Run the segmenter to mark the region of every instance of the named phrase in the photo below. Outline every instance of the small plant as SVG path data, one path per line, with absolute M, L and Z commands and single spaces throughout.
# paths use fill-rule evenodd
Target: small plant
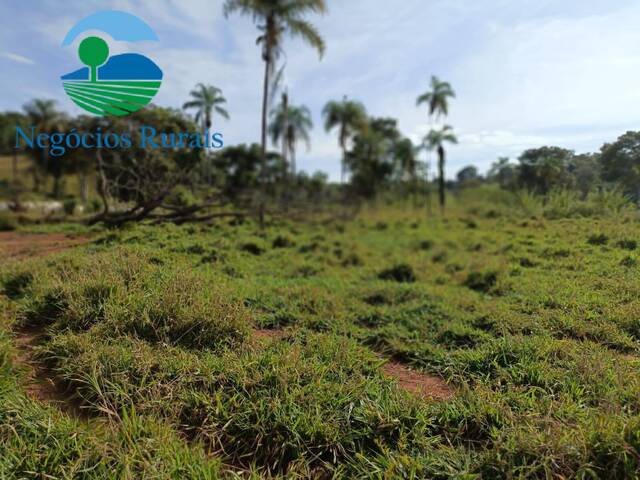
M 419 243 L 418 248 L 421 250 L 427 251 L 431 249 L 433 247 L 434 243 L 432 240 L 424 240 Z
M 16 230 L 18 225 L 17 221 L 13 215 L 7 212 L 0 212 L 0 231 L 11 231 Z
M 290 248 L 295 246 L 295 242 L 293 242 L 290 238 L 283 236 L 277 236 L 274 240 L 272 244 L 273 249 L 286 248 Z
M 637 259 L 633 256 L 627 256 L 621 260 L 620 265 L 626 267 L 632 267 L 637 265 Z
M 591 245 L 606 245 L 609 239 L 608 236 L 603 233 L 599 233 L 601 234 L 594 234 L 590 236 L 587 240 L 587 243 Z
M 400 264 L 394 266 L 379 273 L 378 278 L 382 280 L 393 281 L 404 283 L 412 283 L 416 281 L 416 277 L 412 267 L 407 264 Z
M 77 202 L 75 198 L 69 198 L 63 201 L 63 210 L 66 215 L 71 216 L 74 214 L 77 206 Z
M 362 266 L 363 262 L 357 254 L 353 253 L 348 255 L 342 260 L 341 265 L 344 267 L 355 267 Z
M 484 293 L 488 293 L 494 288 L 496 284 L 498 279 L 498 275 L 496 271 L 492 271 L 482 272 L 474 271 L 470 272 L 466 280 L 465 279 L 464 285 L 473 290 L 478 291 Z
M 624 239 L 617 242 L 617 246 L 622 249 L 629 250 L 631 251 L 636 250 L 638 245 L 636 240 L 628 239 Z
M 250 242 L 251 243 L 246 243 L 241 246 L 240 249 L 241 250 L 245 252 L 249 253 L 255 256 L 259 256 L 263 254 L 264 253 L 264 249 L 257 245 L 256 243 Z

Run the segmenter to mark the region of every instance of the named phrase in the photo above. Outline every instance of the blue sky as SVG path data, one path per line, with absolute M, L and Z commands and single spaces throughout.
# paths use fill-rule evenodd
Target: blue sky
M 524 149 L 551 143 L 581 151 L 593 151 L 627 130 L 640 128 L 640 1 L 629 0 L 328 0 L 329 15 L 313 19 L 328 43 L 325 57 L 320 61 L 312 50 L 297 42 L 287 41 L 287 83 L 293 102 L 310 106 L 315 124 L 310 152 L 300 146 L 299 165 L 307 171 L 324 170 L 337 179 L 340 154 L 335 135 L 322 131 L 321 109 L 327 100 L 348 96 L 363 101 L 371 115 L 397 117 L 402 132 L 416 141 L 430 129 L 425 110 L 415 108 L 415 98 L 426 89 L 432 73 L 451 82 L 457 93 L 448 122 L 455 127 L 461 142 L 450 150 L 447 172 L 450 177 L 464 165 L 474 164 L 484 171 L 499 155 L 514 158 Z M 153 26 L 161 41 L 126 44 L 111 43 L 112 53 L 131 51 L 147 55 L 162 67 L 166 77 L 155 103 L 179 108 L 196 82 L 210 83 L 222 88 L 228 100 L 231 120 L 213 119 L 228 144 L 258 140 L 262 66 L 255 42 L 256 30 L 249 17 L 223 18 L 221 0 L 3 0 L 0 6 L 0 110 L 17 109 L 34 97 L 57 99 L 61 108 L 79 114 L 62 89 L 59 76 L 80 67 L 73 47 L 60 47 L 65 34 L 77 21 L 98 10 L 117 9 L 134 13 Z

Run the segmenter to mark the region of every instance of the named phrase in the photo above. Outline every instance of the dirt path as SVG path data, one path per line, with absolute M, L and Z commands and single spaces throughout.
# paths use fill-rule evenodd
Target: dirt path
M 86 419 L 88 416 L 86 412 L 80 408 L 79 402 L 68 392 L 60 382 L 56 380 L 55 375 L 43 364 L 37 359 L 34 353 L 35 348 L 40 344 L 44 336 L 42 330 L 38 328 L 16 330 L 14 340 L 17 350 L 17 355 L 13 360 L 14 364 L 25 372 L 24 385 L 25 392 L 31 399 L 54 405 L 66 413 L 74 417 Z
M 426 398 L 441 401 L 451 399 L 454 395 L 454 389 L 443 380 L 441 378 L 423 373 L 410 368 L 409 366 L 393 361 L 389 361 L 383 365 L 382 372 L 385 376 L 390 377 L 396 380 L 400 388 L 408 392 L 421 398 Z M 281 338 L 286 334 L 282 330 L 254 329 L 252 333 L 252 338 L 262 344 L 273 342 Z
M 400 388 L 422 398 L 430 398 L 436 400 L 446 400 L 451 399 L 454 395 L 454 389 L 441 379 L 441 378 L 423 373 L 412 369 L 400 363 L 390 361 L 383 366 L 382 371 L 387 376 L 396 379 Z
M 14 342 L 18 352 L 14 360 L 14 364 L 25 371 L 25 392 L 32 399 L 46 403 L 54 404 L 67 413 L 76 417 L 85 417 L 84 412 L 80 410 L 77 402 L 68 394 L 49 369 L 35 358 L 34 350 L 44 337 L 43 328 L 25 328 L 14 331 Z M 31 234 L 13 232 L 0 232 L 0 263 L 18 261 L 29 258 L 49 255 L 69 248 L 87 243 L 89 239 L 85 236 L 71 235 L 59 233 Z
M 14 232 L 0 232 L 0 264 L 5 262 L 16 261 L 29 258 L 49 255 L 69 248 L 87 243 L 90 239 L 86 236 L 57 233 L 33 234 Z

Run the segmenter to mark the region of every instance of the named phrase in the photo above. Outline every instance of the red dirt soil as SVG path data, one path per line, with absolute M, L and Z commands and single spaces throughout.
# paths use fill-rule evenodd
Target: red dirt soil
M 87 243 L 89 240 L 86 236 L 58 233 L 32 234 L 13 232 L 0 232 L 0 263 L 21 260 L 27 258 L 49 255 L 69 248 Z
M 397 362 L 387 362 L 382 369 L 384 374 L 397 380 L 399 386 L 404 390 L 423 398 L 430 398 L 436 400 L 446 400 L 452 398 L 454 394 L 454 390 L 441 379 L 437 377 L 431 376 L 411 369 Z

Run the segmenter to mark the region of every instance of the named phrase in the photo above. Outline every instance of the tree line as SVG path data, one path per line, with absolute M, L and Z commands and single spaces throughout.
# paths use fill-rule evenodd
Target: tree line
M 52 157 L 45 147 L 28 150 L 33 191 L 43 193 L 46 178 L 53 179 L 50 195 L 57 198 L 63 195 L 63 178 L 73 173 L 80 178 L 82 202 L 88 201 L 88 183 L 94 178 L 102 209 L 96 219 L 115 223 L 144 218 L 176 221 L 208 218 L 216 207 L 233 204 L 232 215 L 256 212 L 262 224 L 267 210 L 285 209 L 303 202 L 318 204 L 319 199 L 370 199 L 389 189 L 405 197 L 430 199 L 430 187 L 437 186 L 439 207 L 444 211 L 447 191 L 453 184 L 445 179 L 446 146 L 457 143 L 453 128 L 445 122 L 455 93 L 450 84 L 433 76 L 427 90 L 416 97 L 416 108 L 424 108 L 431 129 L 417 145 L 401 133 L 396 119 L 389 117 L 370 117 L 361 101 L 345 97 L 327 102 L 322 112 L 324 130 L 335 133 L 341 153 L 340 184 L 329 184 L 326 174 L 318 173 L 311 175 L 298 171 L 297 160 L 300 144 L 310 148 L 310 131 L 314 126 L 309 108 L 292 100 L 285 81 L 284 40 L 286 36 L 300 39 L 322 56 L 326 49 L 325 41 L 314 25 L 306 19 L 308 14 L 324 14 L 327 9 L 325 0 L 227 0 L 223 6 L 225 16 L 236 14 L 251 17 L 258 30 L 257 42 L 264 65 L 262 84 L 260 143 L 229 146 L 218 152 L 200 148 L 156 151 L 138 147 L 124 151 L 78 149 L 59 157 Z M 507 189 L 525 189 L 542 194 L 557 188 L 574 188 L 583 192 L 620 183 L 631 196 L 640 197 L 640 133 L 629 132 L 596 154 L 579 155 L 559 147 L 543 147 L 525 151 L 515 164 L 504 158 L 498 160 L 483 179 L 473 165 L 463 169 L 457 174 L 458 185 L 470 185 L 483 181 L 495 182 Z M 54 101 L 37 99 L 25 105 L 22 112 L 0 113 L 0 153 L 13 156 L 11 192 L 17 193 L 19 151 L 15 149 L 15 126 L 30 127 L 45 133 L 69 130 L 134 130 L 137 125 L 150 125 L 161 131 L 207 131 L 213 128 L 217 118 L 230 119 L 222 88 L 199 82 L 179 110 L 152 106 L 124 118 L 72 117 L 58 110 Z M 430 155 L 435 153 L 437 175 L 431 176 Z M 274 148 L 269 150 L 269 138 Z

